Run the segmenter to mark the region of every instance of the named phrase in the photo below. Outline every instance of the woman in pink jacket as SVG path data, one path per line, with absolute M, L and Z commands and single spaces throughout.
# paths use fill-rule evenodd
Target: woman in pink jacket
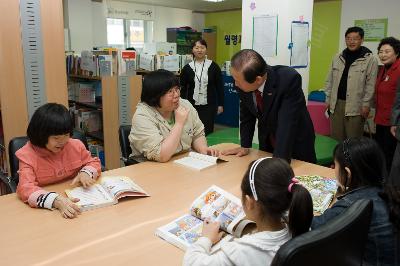
M 75 218 L 80 212 L 78 206 L 72 201 L 65 197 L 54 192 L 47 191 L 41 187 L 68 179 L 73 179 L 71 185 L 79 183 L 85 187 L 92 185 L 101 173 L 101 165 L 98 158 L 93 158 L 82 142 L 78 140 L 70 138 L 73 128 L 72 119 L 66 107 L 62 105 L 54 103 L 47 103 L 36 110 L 31 119 L 27 131 L 29 140 L 26 145 L 17 151 L 16 155 L 19 160 L 19 181 L 17 189 L 17 193 L 21 200 L 29 204 L 31 207 L 53 209 L 58 209 L 64 218 Z
M 383 65 L 380 69 L 376 81 L 376 113 L 375 117 L 376 129 L 376 140 L 384 152 L 387 167 L 387 171 L 390 171 L 393 157 L 397 142 L 396 138 L 389 132 L 391 127 L 390 118 L 395 97 L 397 84 L 400 77 L 400 40 L 393 37 L 388 37 L 381 40 L 378 46 L 378 55 Z

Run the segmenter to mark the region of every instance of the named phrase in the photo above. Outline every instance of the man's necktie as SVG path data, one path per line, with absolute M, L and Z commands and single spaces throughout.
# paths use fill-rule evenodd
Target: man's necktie
M 260 91 L 258 90 L 253 91 L 255 92 L 256 99 L 256 103 L 258 111 L 258 112 L 262 113 L 263 111 L 263 98 Z

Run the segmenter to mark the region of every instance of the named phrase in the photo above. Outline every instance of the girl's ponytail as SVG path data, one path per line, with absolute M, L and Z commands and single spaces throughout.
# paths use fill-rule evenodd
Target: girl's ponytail
M 291 194 L 292 192 L 292 198 L 291 203 L 289 209 L 288 226 L 293 238 L 297 236 L 308 231 L 309 231 L 313 217 L 313 204 L 311 196 L 309 192 L 306 188 L 299 184 L 291 183 L 288 189 Z

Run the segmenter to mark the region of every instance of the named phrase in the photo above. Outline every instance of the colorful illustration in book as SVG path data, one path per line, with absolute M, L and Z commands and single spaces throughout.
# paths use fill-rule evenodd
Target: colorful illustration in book
M 199 207 L 196 207 L 192 208 L 192 214 L 197 217 L 201 217 L 202 215 L 201 209 Z
M 168 231 L 170 232 L 170 233 L 175 235 L 178 236 L 178 237 L 184 233 L 186 232 L 181 228 L 178 226 L 176 227 L 175 227 Z
M 226 231 L 230 223 L 232 222 L 233 218 L 229 216 L 224 213 L 223 213 L 215 220 L 219 222 L 220 222 L 220 227 Z
M 201 237 L 201 226 L 197 226 L 199 227 L 194 228 L 194 230 L 188 231 L 186 232 L 182 235 L 179 237 L 185 240 L 190 244 L 191 244 L 197 241 L 197 239 Z
M 186 216 L 181 219 L 182 220 L 177 221 L 177 225 L 182 229 L 186 231 L 192 228 L 196 225 L 202 222 L 198 219 L 192 216 Z
M 237 203 L 230 202 L 228 206 L 225 210 L 224 212 L 228 215 L 232 217 L 236 217 L 236 215 L 237 215 L 242 211 L 242 207 L 236 204 Z
M 220 194 L 215 191 L 211 191 L 207 193 L 204 198 L 204 202 L 205 204 L 209 204 L 215 201 L 220 195 Z

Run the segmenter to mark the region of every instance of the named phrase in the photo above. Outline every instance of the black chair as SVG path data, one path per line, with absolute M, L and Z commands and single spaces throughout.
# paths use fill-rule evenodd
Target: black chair
M 273 260 L 270 266 L 308 265 L 306 266 L 330 266 L 347 265 L 345 266 L 361 265 L 368 234 L 373 205 L 371 200 L 358 200 L 342 213 L 324 225 L 316 229 L 294 238 L 280 247 Z
M 124 163 L 125 166 L 133 165 L 134 164 L 138 163 L 138 162 L 130 158 L 129 157 L 129 156 L 132 152 L 130 145 L 129 136 L 131 129 L 131 125 L 123 125 L 119 127 L 119 138 L 121 153 L 121 158 Z
M 10 172 L 10 177 L 6 180 L 2 180 L 8 187 L 8 191 L 12 193 L 14 193 L 18 184 L 19 180 L 18 170 L 19 168 L 19 161 L 15 154 L 18 150 L 24 146 L 27 142 L 29 140 L 27 136 L 24 136 L 20 137 L 16 137 L 10 140 L 9 145 L 9 150 Z M 77 130 L 73 130 L 73 134 L 71 138 L 78 139 L 85 145 L 86 149 L 88 149 L 88 145 L 86 137 L 83 133 Z

